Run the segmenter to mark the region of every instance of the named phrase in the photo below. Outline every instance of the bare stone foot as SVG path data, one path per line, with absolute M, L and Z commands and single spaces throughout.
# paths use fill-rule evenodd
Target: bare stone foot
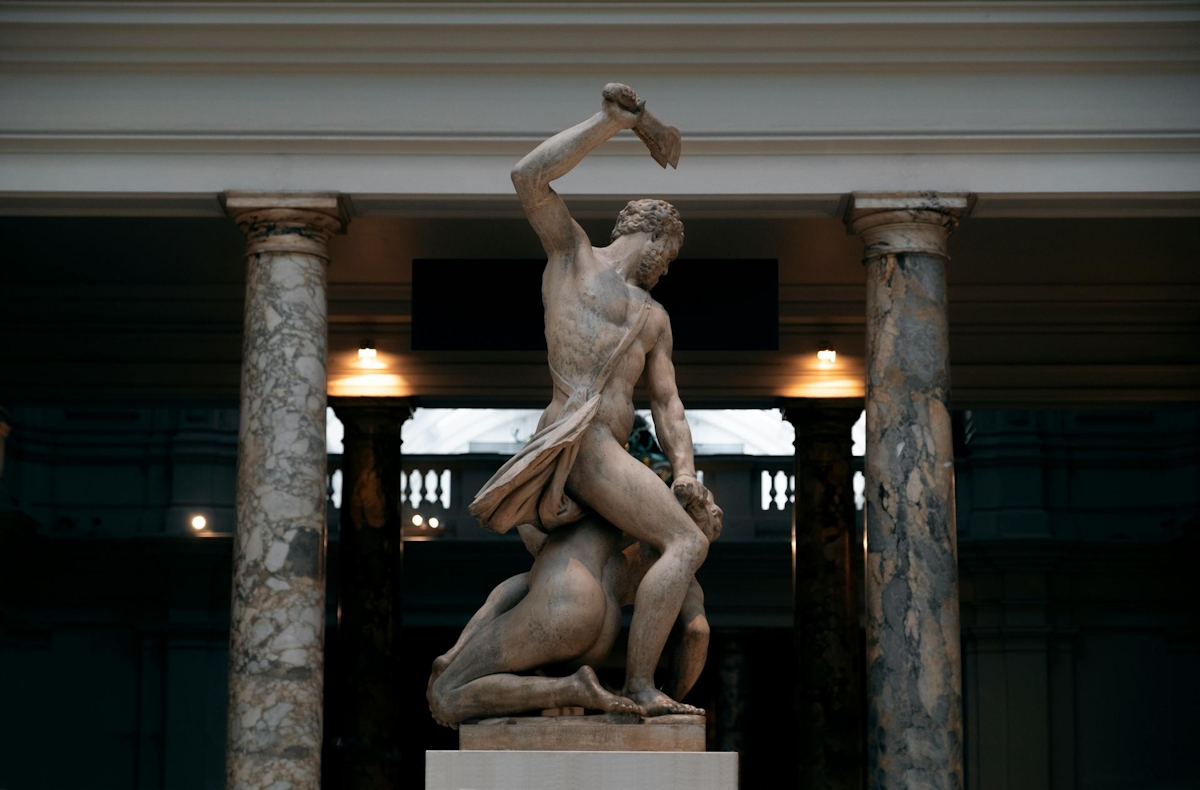
M 645 710 L 644 715 L 650 717 L 675 714 L 704 715 L 704 710 L 696 707 L 678 702 L 657 689 L 652 687 L 632 692 L 626 692 L 627 696 Z
M 444 721 L 436 716 L 438 715 L 431 710 L 432 717 L 438 725 L 449 728 L 453 730 L 459 730 L 459 723 Z
M 611 713 L 623 713 L 641 715 L 646 715 L 646 711 L 639 705 L 631 699 L 611 693 L 600 684 L 594 670 L 586 665 L 581 667 L 572 677 L 578 696 L 577 701 L 581 703 L 584 708 L 590 710 L 600 710 Z
M 457 729 L 457 725 L 453 723 L 446 721 L 439 717 L 437 712 L 431 704 L 429 708 L 431 716 L 437 724 L 446 727 L 453 729 Z
M 459 730 L 459 723 L 445 720 L 441 717 L 431 698 L 429 704 L 429 709 L 432 717 L 437 724 L 455 730 Z

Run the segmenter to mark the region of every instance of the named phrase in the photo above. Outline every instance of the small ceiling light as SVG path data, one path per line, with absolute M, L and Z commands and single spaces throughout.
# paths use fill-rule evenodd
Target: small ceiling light
M 429 527 L 432 529 L 438 529 L 440 525 L 439 519 L 435 517 L 431 517 L 428 522 Z
M 415 514 L 412 518 L 412 525 L 419 527 L 425 522 L 420 514 Z
M 819 362 L 827 366 L 831 366 L 836 363 L 837 354 L 836 353 L 829 344 L 824 344 L 817 353 L 817 358 Z
M 359 367 L 373 369 L 381 369 L 387 366 L 378 358 L 377 351 L 370 341 L 364 341 L 363 346 L 358 349 L 358 363 Z
M 197 531 L 203 531 L 207 526 L 207 520 L 205 516 L 201 515 L 196 515 L 191 518 L 190 523 L 192 528 Z

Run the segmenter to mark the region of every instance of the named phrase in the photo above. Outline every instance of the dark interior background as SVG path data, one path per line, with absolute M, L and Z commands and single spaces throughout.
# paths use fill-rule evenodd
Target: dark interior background
M 540 286 L 545 259 L 413 259 L 412 347 L 414 351 L 534 351 L 546 349 Z M 779 300 L 778 261 L 759 259 L 679 259 L 655 287 L 652 294 L 671 316 L 675 349 L 682 351 L 773 351 L 779 348 L 778 325 Z

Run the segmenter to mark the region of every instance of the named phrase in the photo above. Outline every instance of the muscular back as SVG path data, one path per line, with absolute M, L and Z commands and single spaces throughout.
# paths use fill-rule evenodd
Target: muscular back
M 648 295 L 617 272 L 605 251 L 593 248 L 585 232 L 572 218 L 560 196 L 550 186 L 550 182 L 566 174 L 592 150 L 623 129 L 632 129 L 640 118 L 641 104 L 626 86 L 612 86 L 624 89 L 625 105 L 606 94 L 602 111 L 588 120 L 549 138 L 523 158 L 512 170 L 512 181 L 528 219 L 548 255 L 542 290 L 550 366 L 570 385 L 587 388 L 620 344 Z M 660 343 L 660 338 L 669 336 L 669 323 L 661 307 L 655 302 L 640 334 L 623 354 L 605 387 L 598 421 L 623 443 L 633 423 L 632 392 L 647 363 L 647 356 L 658 345 L 668 353 L 655 352 L 653 369 L 663 372 L 653 377 L 665 384 L 669 377 L 669 399 L 677 400 L 669 358 L 670 342 Z M 569 396 L 556 388 L 554 401 L 543 417 L 543 425 L 554 419 Z
M 578 387 L 588 386 L 617 349 L 632 325 L 637 321 L 643 301 L 650 298 L 643 290 L 627 283 L 619 273 L 605 263 L 585 240 L 569 253 L 551 255 L 543 275 L 542 291 L 549 364 L 564 380 Z M 645 367 L 646 357 L 662 332 L 666 316 L 660 305 L 650 299 L 650 314 L 635 339 L 623 353 L 604 388 L 599 420 L 619 438 L 627 436 L 633 421 L 633 390 Z M 568 395 L 555 391 L 555 405 L 561 406 Z

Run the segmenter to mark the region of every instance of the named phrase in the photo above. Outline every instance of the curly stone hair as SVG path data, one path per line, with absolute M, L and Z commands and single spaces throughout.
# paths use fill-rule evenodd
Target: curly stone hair
M 631 200 L 620 212 L 610 238 L 614 241 L 621 236 L 637 232 L 660 233 L 668 239 L 669 257 L 673 259 L 678 253 L 684 238 L 684 230 L 678 210 L 666 201 L 654 199 Z

